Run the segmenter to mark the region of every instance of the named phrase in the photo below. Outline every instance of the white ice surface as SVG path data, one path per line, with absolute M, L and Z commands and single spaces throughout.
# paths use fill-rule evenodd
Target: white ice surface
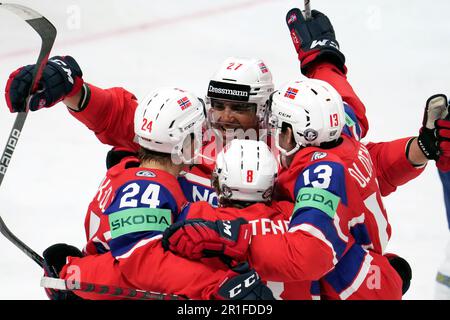
M 58 37 L 52 54 L 75 56 L 82 68 L 85 80 L 101 87 L 123 86 L 140 98 L 150 89 L 164 85 L 174 85 L 193 90 L 200 95 L 205 93 L 209 77 L 223 59 L 230 55 L 262 57 L 273 73 L 276 85 L 299 76 L 298 62 L 284 20 L 286 12 L 292 7 L 302 5 L 302 1 L 251 0 L 119 1 L 16 0 L 37 10 L 54 23 L 58 30 Z M 381 141 L 417 134 L 422 118 L 423 105 L 429 95 L 440 92 L 450 94 L 450 23 L 448 19 L 450 4 L 447 0 L 435 0 L 431 3 L 415 0 L 342 1 L 314 0 L 311 6 L 326 13 L 333 22 L 340 45 L 347 58 L 348 76 L 355 90 L 366 105 L 371 128 L 367 139 Z M 40 253 L 51 244 L 63 242 L 83 247 L 84 239 L 83 223 L 86 208 L 105 172 L 105 156 L 109 147 L 99 143 L 93 134 L 70 116 L 63 105 L 59 104 L 51 109 L 30 114 L 0 191 L 0 214 L 13 232 L 26 243 Z M 387 251 L 399 253 L 410 261 L 414 272 L 412 285 L 405 299 L 433 299 L 435 271 L 441 262 L 448 234 L 441 187 L 434 164 L 430 164 L 424 174 L 384 200 L 394 231 Z M 45 293 L 39 286 L 41 271 L 38 266 L 4 238 L 0 238 L 0 299 L 46 299 Z M 10 13 L 2 10 L 0 14 L 0 84 L 3 90 L 10 73 L 20 66 L 36 62 L 40 40 L 27 25 Z M 4 146 L 15 116 L 9 113 L 3 100 L 0 109 L 0 148 Z

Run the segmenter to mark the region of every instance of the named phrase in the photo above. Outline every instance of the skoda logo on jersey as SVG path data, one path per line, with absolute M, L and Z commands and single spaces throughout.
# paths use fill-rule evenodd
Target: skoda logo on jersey
M 311 160 L 312 161 L 313 161 L 325 158 L 327 155 L 327 153 L 323 152 L 315 152 L 312 157 Z
M 152 178 L 156 177 L 156 174 L 154 172 L 150 171 L 140 171 L 136 173 L 136 176 L 141 177 L 145 177 Z
M 310 142 L 315 140 L 318 136 L 318 132 L 316 130 L 312 129 L 306 129 L 303 133 L 304 138 L 308 141 Z

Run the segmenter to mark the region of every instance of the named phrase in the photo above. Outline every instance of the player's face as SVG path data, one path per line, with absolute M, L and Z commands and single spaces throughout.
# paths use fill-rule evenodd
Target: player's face
M 212 115 L 212 123 L 213 127 L 221 131 L 224 137 L 227 130 L 243 129 L 244 131 L 250 129 L 258 129 L 258 121 L 256 113 L 256 104 L 251 103 L 235 102 L 215 99 L 211 99 Z

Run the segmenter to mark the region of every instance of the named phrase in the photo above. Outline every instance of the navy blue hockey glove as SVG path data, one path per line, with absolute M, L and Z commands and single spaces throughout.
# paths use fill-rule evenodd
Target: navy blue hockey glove
M 426 157 L 432 160 L 436 160 L 436 165 L 440 170 L 445 172 L 450 170 L 450 107 L 447 97 L 443 94 L 437 94 L 432 96 L 427 100 L 422 125 L 418 139 L 418 145 Z
M 298 54 L 298 58 L 301 63 L 301 69 L 304 74 L 308 73 L 308 68 L 312 62 L 323 61 L 331 62 L 343 72 L 346 73 L 345 61 L 345 57 L 340 50 L 339 45 L 336 39 L 333 27 L 327 16 L 316 10 L 312 10 L 312 15 L 311 19 L 306 21 L 301 11 L 297 8 L 293 8 L 286 14 L 286 20 L 294 46 Z
M 83 255 L 81 251 L 77 248 L 73 246 L 65 244 L 55 244 L 46 249 L 43 253 L 44 263 L 44 274 L 49 277 L 55 278 L 59 278 L 59 274 L 62 269 L 66 263 L 67 257 L 82 257 Z M 45 291 L 50 300 L 79 300 L 82 299 L 69 290 L 58 290 L 46 288 Z
M 227 274 L 224 280 L 220 282 L 214 295 L 216 299 L 221 300 L 275 300 L 272 292 L 261 280 L 259 276 L 254 269 L 250 269 L 249 265 L 245 262 L 231 269 Z
M 209 221 L 202 219 L 193 219 L 177 222 L 168 227 L 163 234 L 162 244 L 165 250 L 169 250 L 184 257 L 191 259 L 198 259 L 206 257 L 225 257 L 237 261 L 243 261 L 246 257 L 251 238 L 251 227 L 245 219 L 241 218 L 233 220 L 225 220 Z
M 27 107 L 32 111 L 53 106 L 60 101 L 77 93 L 83 86 L 82 72 L 78 64 L 75 59 L 69 56 L 55 56 L 48 60 L 47 64 L 44 69 L 36 91 L 31 96 Z M 10 75 L 5 88 L 5 95 L 8 107 L 11 112 L 24 112 L 25 101 L 30 93 L 32 78 L 32 73 L 35 65 L 27 65 L 16 70 Z

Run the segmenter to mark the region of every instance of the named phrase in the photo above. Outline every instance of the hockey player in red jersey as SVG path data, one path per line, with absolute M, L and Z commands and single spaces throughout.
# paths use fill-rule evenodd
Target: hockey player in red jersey
M 85 252 L 91 254 L 85 257 L 68 257 L 68 263 L 59 271 L 59 276 L 64 279 L 73 277 L 72 271 L 76 268 L 80 277 L 78 281 L 128 287 L 160 292 L 169 292 L 195 299 L 272 299 L 271 291 L 260 281 L 257 273 L 243 263 L 231 269 L 217 268 L 178 257 L 169 252 L 164 252 L 160 241 L 162 232 L 176 219 L 187 202 L 176 178 L 185 164 L 190 163 L 201 145 L 201 132 L 206 113 L 203 102 L 191 93 L 175 88 L 163 88 L 152 92 L 139 104 L 135 114 L 135 130 L 138 143 L 141 147 L 138 159 L 134 157 L 125 158 L 118 164 L 109 170 L 87 212 L 89 239 Z M 250 241 L 249 226 L 244 220 L 229 222 L 233 225 L 239 225 L 242 231 L 236 239 L 236 250 Z M 52 256 L 62 255 L 51 247 L 44 255 L 47 261 L 53 261 Z M 82 292 L 77 294 L 84 298 L 98 298 L 95 294 Z M 244 281 L 248 282 L 246 286 L 241 285 Z M 238 285 L 241 290 L 234 290 Z
M 212 227 L 215 220 L 232 220 L 240 218 L 246 219 L 251 226 L 251 232 L 253 236 L 264 237 L 273 234 L 283 234 L 288 230 L 289 218 L 294 206 L 292 202 L 286 201 L 272 201 L 273 190 L 278 170 L 278 162 L 269 147 L 263 141 L 234 139 L 218 154 L 213 174 L 213 184 L 219 199 L 219 207 L 215 208 L 205 201 L 194 202 L 186 206 L 179 218 L 179 224 L 183 224 L 184 219 L 191 223 L 193 218 L 200 224 L 209 222 Z M 227 243 L 219 240 L 215 233 L 207 232 L 201 236 L 209 234 L 212 238 L 207 242 L 200 236 L 196 238 L 194 233 L 184 239 L 175 239 L 171 237 L 175 229 L 169 229 L 164 233 L 163 244 L 166 249 L 170 249 L 172 243 L 177 242 L 176 248 L 183 247 L 184 256 L 191 259 L 201 259 L 206 249 L 209 256 L 213 251 L 220 255 L 224 254 L 223 249 L 227 247 Z M 320 298 L 318 283 L 309 281 L 295 281 L 277 276 L 269 278 L 263 278 L 278 298 L 285 299 L 308 300 Z M 214 263 L 215 259 L 203 259 L 205 263 Z M 235 261 L 236 256 L 228 252 Z M 252 265 L 256 270 L 260 266 Z M 195 241 L 200 241 L 204 246 Z M 231 233 L 237 230 L 230 230 Z M 239 251 L 240 256 L 244 255 Z
M 397 273 L 380 251 L 381 242 L 378 228 L 370 229 L 379 222 L 383 223 L 386 219 L 375 177 L 371 175 L 363 188 L 352 174 L 352 169 L 356 166 L 373 172 L 372 165 L 366 149 L 357 141 L 345 135 L 340 136 L 344 123 L 344 108 L 340 95 L 329 85 L 316 79 L 289 83 L 274 94 L 271 105 L 272 113 L 271 121 L 276 126 L 275 141 L 282 154 L 282 165 L 289 169 L 281 173 L 277 186 L 295 205 L 289 224 L 288 233 L 275 235 L 253 236 L 248 260 L 262 273 L 264 279 L 286 281 L 284 282 L 321 280 L 321 296 L 330 299 L 400 299 L 402 295 L 402 281 Z M 186 256 L 196 257 L 198 251 L 213 243 L 206 228 L 199 227 L 199 222 L 188 220 L 171 226 L 167 231 L 171 249 Z M 378 268 L 380 286 L 369 286 L 371 268 Z M 376 202 L 383 212 L 368 211 L 367 198 Z M 285 176 L 293 178 L 283 182 Z M 344 269 L 348 274 L 341 274 Z
M 73 114 L 95 132 L 101 141 L 133 151 L 139 147 L 132 141 L 134 134 L 129 120 L 132 119 L 137 102 L 133 95 L 120 88 L 102 90 L 92 85 L 83 83 L 82 90 L 75 92 L 78 86 L 71 87 L 63 71 L 56 65 L 49 63 L 50 66 L 48 72 L 53 71 L 53 78 L 43 76 L 43 86 L 44 90 L 30 100 L 30 106 L 33 111 L 41 107 L 49 107 L 61 99 L 72 109 L 79 112 Z M 380 162 L 377 173 L 379 177 L 381 190 L 383 195 L 387 194 L 419 173 L 411 164 L 404 152 L 407 142 L 412 140 L 406 139 L 390 144 L 378 144 L 373 148 L 367 145 L 372 158 Z M 362 136 L 365 134 L 364 123 L 365 114 L 363 108 L 354 107 L 359 100 L 349 86 L 345 78 L 345 72 L 341 70 L 339 64 L 330 55 L 320 54 L 313 54 L 307 63 L 301 65 L 308 65 L 307 74 L 330 81 L 357 112 L 355 117 L 350 116 L 351 121 L 363 123 L 358 131 L 356 126 L 351 126 L 350 133 Z M 197 188 L 192 188 L 190 195 L 193 199 L 206 198 L 214 203 L 214 197 L 212 193 L 209 178 L 212 166 L 195 166 L 185 176 L 196 180 Z M 31 67 L 26 67 L 12 74 L 7 87 L 8 104 L 13 112 L 18 110 L 13 106 L 22 105 L 16 101 L 21 95 L 16 93 L 21 90 L 27 91 L 26 86 L 27 72 Z M 72 77 L 76 79 L 75 83 L 80 84 L 82 73 L 75 61 L 69 57 L 61 57 L 60 62 L 67 68 L 73 70 Z M 228 124 L 228 128 L 242 124 L 235 115 L 233 117 L 220 121 Z M 59 75 L 63 86 L 55 81 L 57 75 Z M 231 108 L 224 107 L 223 112 L 230 112 Z M 247 117 L 255 117 L 254 113 L 249 112 Z M 312 40 L 319 40 L 314 38 L 318 34 L 312 34 Z M 214 112 L 221 112 L 219 105 Z M 372 150 L 376 150 L 377 154 L 373 157 Z M 388 187 L 389 191 L 384 191 L 384 186 Z M 51 78 L 56 83 L 50 82 Z M 352 103 L 351 98 L 356 98 Z M 203 183 L 204 189 L 200 189 Z M 17 84 L 22 81 L 22 85 Z M 416 144 L 411 144 L 413 148 Z
M 216 154 L 221 148 L 221 142 L 225 143 L 228 136 L 244 135 L 251 129 L 250 137 L 262 138 L 259 134 L 259 128 L 265 130 L 264 117 L 265 104 L 273 88 L 272 78 L 269 68 L 260 59 L 227 58 L 212 78 L 208 87 L 207 100 L 208 116 L 212 126 L 219 134 L 211 136 L 212 141 L 207 142 L 202 152 L 204 156 L 202 162 L 188 168 L 180 180 L 185 195 L 189 201 L 205 200 L 217 206 L 217 196 L 212 188 L 210 180 Z M 139 147 L 134 141 L 133 119 L 137 101 L 134 95 L 122 88 L 113 88 L 104 90 L 83 81 L 81 69 L 72 57 L 52 57 L 46 67 L 40 84 L 43 89 L 29 99 L 29 108 L 33 111 L 46 107 L 50 107 L 62 100 L 68 107 L 71 114 L 93 131 L 101 142 L 115 147 L 107 159 L 114 159 L 123 155 L 135 153 Z M 420 152 L 410 138 L 381 144 L 369 144 L 368 148 L 372 158 L 380 159 L 378 177 L 383 195 L 390 193 L 398 186 L 416 177 L 423 170 L 414 168 L 411 164 L 411 155 Z M 318 54 L 309 64 L 308 75 L 330 81 L 346 101 L 346 119 L 347 125 L 344 131 L 358 139 L 366 134 L 367 123 L 364 107 L 348 83 L 344 72 L 336 66 L 336 60 L 327 55 Z M 9 109 L 13 112 L 21 111 L 23 100 L 31 83 L 30 77 L 33 64 L 18 69 L 10 75 L 6 88 L 6 98 Z M 411 147 L 408 155 L 404 151 L 408 143 Z M 331 23 L 321 27 L 332 30 Z M 247 130 L 236 133 L 233 130 Z M 333 31 L 330 36 L 335 36 Z

